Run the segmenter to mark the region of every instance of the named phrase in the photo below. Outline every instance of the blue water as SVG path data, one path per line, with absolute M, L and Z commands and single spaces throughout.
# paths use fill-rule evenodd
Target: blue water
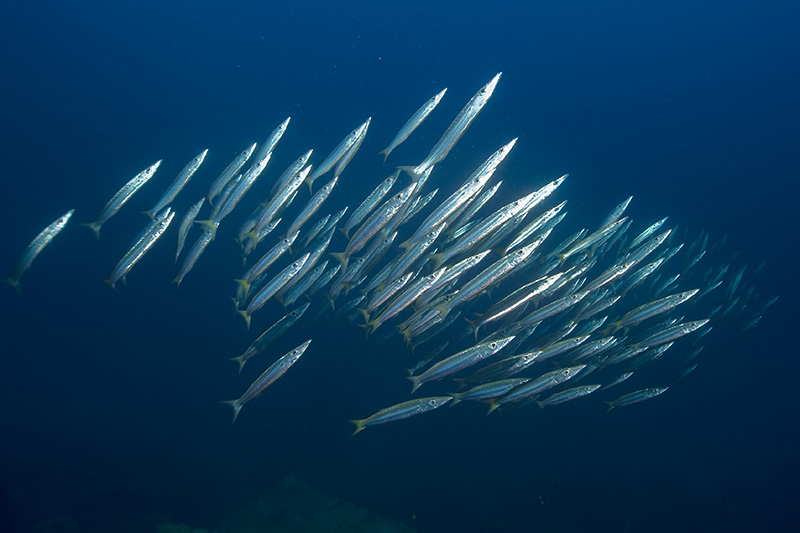
M 38 231 L 70 208 L 77 209 L 73 222 L 22 278 L 22 295 L 0 286 L 0 531 L 23 531 L 68 515 L 85 531 L 128 531 L 121 526 L 170 519 L 211 529 L 287 474 L 296 473 L 321 489 L 426 532 L 504 531 L 795 531 L 800 525 L 798 494 L 797 319 L 797 149 L 800 138 L 798 7 L 792 2 L 555 3 L 528 8 L 521 2 L 291 2 L 284 5 L 206 0 L 197 3 L 13 2 L 0 20 L 1 265 L 8 269 Z M 148 209 L 184 162 L 209 147 L 208 164 L 219 170 L 236 154 L 291 114 L 292 122 L 269 167 L 273 176 L 309 147 L 323 155 L 370 115 L 373 119 L 368 139 L 341 179 L 336 203 L 354 205 L 388 172 L 376 155 L 418 105 L 446 86 L 449 93 L 421 129 L 391 155 L 394 163 L 418 163 L 468 98 L 499 70 L 504 73 L 493 98 L 448 158 L 440 186 L 452 188 L 485 157 L 514 136 L 520 140 L 502 170 L 506 201 L 569 171 L 557 200 L 569 199 L 569 228 L 593 227 L 623 198 L 634 195 L 630 214 L 642 227 L 664 216 L 695 234 L 705 229 L 751 270 L 765 258 L 767 265 L 756 281 L 761 301 L 780 295 L 755 329 L 742 339 L 733 330 L 710 339 L 697 370 L 657 401 L 608 413 L 598 400 L 489 418 L 475 405 L 371 429 L 351 439 L 348 421 L 408 398 L 402 368 L 414 362 L 399 344 L 368 354 L 358 330 L 343 322 L 313 333 L 313 349 L 230 426 L 230 413 L 217 401 L 238 397 L 263 366 L 253 364 L 239 377 L 228 358 L 241 354 L 259 330 L 283 315 L 277 303 L 255 315 L 253 333 L 230 315 L 231 278 L 242 273 L 236 243 L 222 234 L 176 292 L 170 245 L 157 246 L 130 274 L 127 287 L 113 294 L 102 282 L 145 222 L 135 211 Z M 132 175 L 163 157 L 160 173 L 103 229 L 101 242 L 73 223 L 91 221 L 112 194 Z M 215 170 L 193 180 L 175 204 L 182 211 L 204 194 Z M 276 357 L 306 339 L 307 331 L 294 331 L 275 346 Z M 364 186 L 357 176 L 378 176 Z

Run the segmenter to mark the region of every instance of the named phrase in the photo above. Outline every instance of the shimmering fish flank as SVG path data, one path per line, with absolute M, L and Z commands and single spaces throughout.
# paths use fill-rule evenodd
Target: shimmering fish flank
M 219 356 L 233 359 L 239 372 L 260 374 L 241 383 L 242 395 L 226 402 L 234 416 L 281 377 L 297 391 L 314 391 L 300 368 L 286 373 L 304 355 L 342 373 L 325 377 L 342 383 L 343 396 L 359 389 L 347 382 L 354 358 L 365 372 L 388 364 L 398 369 L 394 383 L 370 383 L 376 395 L 357 401 L 365 405 L 353 432 L 401 420 L 412 429 L 419 414 L 434 420 L 454 411 L 438 407 L 486 402 L 490 412 L 523 409 L 580 409 L 582 404 L 641 410 L 687 392 L 682 383 L 701 378 L 695 369 L 709 358 L 709 346 L 722 335 L 748 334 L 777 299 L 762 299 L 753 280 L 759 269 L 740 264 L 708 235 L 670 227 L 664 213 L 642 213 L 633 198 L 619 192 L 620 203 L 594 213 L 594 206 L 575 206 L 586 226 L 566 228 L 571 219 L 561 196 L 566 175 L 541 176 L 536 169 L 520 169 L 510 155 L 518 140 L 509 136 L 469 150 L 453 150 L 498 88 L 499 73 L 468 100 L 434 145 L 412 155 L 396 173 L 384 167 L 370 136 L 398 132 L 381 154 L 398 158 L 414 141 L 391 153 L 422 124 L 444 96 L 444 90 L 430 99 L 400 128 L 368 118 L 342 139 L 349 126 L 328 126 L 289 150 L 279 144 L 290 123 L 288 117 L 262 142 L 214 161 L 206 149 L 185 165 L 159 198 L 149 198 L 151 222 L 139 221 L 102 268 L 112 288 L 125 281 L 142 258 L 182 288 L 179 294 L 164 293 L 164 298 L 183 298 L 190 291 L 230 290 L 234 312 L 246 321 Z M 74 211 L 69 211 L 41 231 L 19 257 L 8 282 L 15 286 L 44 248 L 64 230 Z M 162 165 L 161 160 L 136 175 L 109 200 L 89 226 L 95 233 L 131 199 Z M 269 421 L 270 401 L 263 400 L 247 408 L 260 413 L 243 424 Z M 336 147 L 317 165 L 308 141 Z M 332 171 L 329 179 L 311 193 L 303 186 Z M 177 171 L 185 161 L 176 153 L 162 164 Z M 409 368 L 413 398 L 407 398 L 403 368 Z M 198 260 L 216 253 L 230 256 L 204 265 Z M 158 245 L 170 230 L 172 247 Z M 227 327 L 224 316 L 208 333 Z M 44 275 L 43 268 L 34 270 L 26 279 Z M 190 301 L 219 302 L 194 295 Z M 59 247 L 79 244 L 64 238 Z M 274 172 L 270 160 L 285 165 Z M 416 397 L 419 386 L 430 396 Z

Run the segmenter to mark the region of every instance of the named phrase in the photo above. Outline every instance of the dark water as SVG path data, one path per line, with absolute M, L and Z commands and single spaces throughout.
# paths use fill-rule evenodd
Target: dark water
M 792 2 L 673 2 L 668 5 L 574 2 L 531 8 L 520 2 L 293 3 L 265 8 L 262 2 L 139 2 L 129 5 L 100 2 L 12 2 L 0 20 L 2 84 L 0 259 L 9 271 L 19 253 L 41 228 L 72 207 L 77 222 L 90 221 L 123 181 L 161 157 L 160 173 L 104 228 L 101 242 L 72 222 L 23 277 L 21 297 L 7 287 L 0 295 L 0 531 L 29 531 L 35 525 L 69 516 L 83 531 L 117 531 L 169 519 L 211 529 L 286 475 L 295 472 L 314 486 L 424 531 L 794 531 L 800 524 L 798 509 L 797 311 L 797 149 L 800 138 L 798 9 Z M 761 301 L 781 295 L 750 335 L 740 338 L 736 330 L 713 331 L 696 372 L 656 401 L 609 413 L 598 400 L 486 418 L 476 405 L 375 428 L 351 439 L 348 421 L 408 398 L 402 368 L 414 362 L 399 344 L 368 354 L 360 331 L 344 323 L 291 333 L 274 348 L 278 356 L 313 335 L 312 350 L 230 426 L 230 413 L 217 401 L 238 396 L 263 367 L 263 359 L 238 376 L 229 359 L 283 312 L 274 302 L 256 315 L 251 334 L 230 314 L 231 278 L 241 274 L 237 248 L 229 234 L 220 235 L 176 293 L 170 245 L 155 246 L 116 295 L 101 283 L 145 222 L 141 216 L 184 163 L 208 147 L 207 174 L 198 174 L 174 205 L 183 211 L 205 192 L 211 178 L 238 152 L 290 115 L 293 120 L 268 169 L 272 176 L 310 146 L 321 156 L 368 116 L 374 117 L 367 140 L 341 180 L 337 203 L 358 203 L 378 178 L 364 185 L 357 178 L 387 174 L 376 154 L 417 106 L 445 86 L 449 93 L 423 127 L 392 155 L 395 164 L 418 163 L 465 101 L 498 70 L 504 73 L 495 95 L 442 167 L 441 187 L 453 187 L 487 155 L 514 136 L 521 138 L 502 170 L 507 200 L 569 171 L 570 178 L 555 196 L 569 200 L 569 228 L 592 227 L 621 199 L 634 195 L 629 214 L 642 226 L 669 214 L 671 222 L 722 239 L 738 265 L 768 263 L 756 281 Z M 234 214 L 227 231 L 238 225 L 252 205 Z

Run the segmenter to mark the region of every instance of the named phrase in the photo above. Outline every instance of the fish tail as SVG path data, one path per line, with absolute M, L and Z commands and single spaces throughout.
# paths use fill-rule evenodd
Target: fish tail
M 103 282 L 113 290 L 116 291 L 115 283 L 117 283 L 115 281 L 110 278 L 108 279 L 103 280 Z
M 231 407 L 233 411 L 233 419 L 231 425 L 234 424 L 241 410 L 242 406 L 238 400 L 229 400 L 227 401 L 223 401 L 219 402 Z
M 204 230 L 210 232 L 212 241 L 214 240 L 216 235 L 217 227 L 214 223 L 214 221 L 209 219 L 210 220 L 204 220 L 196 221 L 194 222 L 202 226 Z
M 412 246 L 412 243 L 410 237 L 409 239 L 400 244 L 399 247 L 405 251 L 409 251 Z
M 365 429 L 364 425 L 363 425 L 366 420 L 367 419 L 362 419 L 360 420 L 350 420 L 351 423 L 355 425 L 355 429 L 351 436 L 353 436 L 357 434 Z
M 463 378 L 454 378 L 454 382 L 455 381 L 459 383 L 459 390 L 462 390 L 466 385 L 466 380 Z
M 358 311 L 361 313 L 365 320 L 365 324 L 368 323 L 369 323 L 369 312 L 365 309 L 360 309 L 359 307 Z
M 488 401 L 489 407 L 489 408 L 486 415 L 488 416 L 490 414 L 499 407 L 499 405 L 496 400 L 492 399 Z
M 249 332 L 251 320 L 251 315 L 248 314 L 246 310 L 238 310 L 237 313 L 243 317 L 245 321 L 247 326 L 247 329 Z
M 413 354 L 413 346 L 411 337 L 410 333 L 408 329 L 404 329 L 404 330 L 399 331 L 403 338 L 407 347 L 411 348 Z
M 238 371 L 240 375 L 246 361 L 244 355 L 238 357 L 232 358 L 229 360 L 236 362 L 239 366 Z
M 98 241 L 100 238 L 100 229 L 102 224 L 98 224 L 97 222 L 92 222 L 90 223 L 82 223 L 78 225 L 85 227 L 86 227 L 92 230 L 94 233 Z
M 243 299 L 246 298 L 249 293 L 249 292 L 251 285 L 249 281 L 240 279 L 235 279 L 234 281 L 241 287 L 244 289 L 244 294 Z
M 535 402 L 540 410 L 541 409 L 545 406 L 543 406 L 543 402 L 541 401 L 536 400 Z
M 246 244 L 249 239 L 253 244 L 254 249 L 257 244 L 258 237 L 255 230 L 253 230 L 248 232 L 244 235 L 242 240 L 240 243 L 244 250 L 246 248 Z
M 366 338 L 369 339 L 369 335 L 370 333 L 369 328 L 369 324 L 357 324 L 358 327 L 364 330 Z
M 443 263 L 444 262 L 443 253 L 436 253 L 430 255 L 429 258 L 430 259 L 434 261 L 434 270 L 438 270 Z
M 343 282 L 342 284 L 344 287 L 344 296 L 346 297 L 351 289 L 353 285 L 353 282 L 347 281 L 348 282 Z
M 434 310 L 438 310 L 442 320 L 444 320 L 449 313 L 449 309 L 447 308 L 446 303 L 446 302 L 441 304 L 434 306 Z
M 412 166 L 398 166 L 397 168 L 406 173 L 410 176 L 415 183 L 418 182 L 420 178 L 422 174 L 416 171 L 416 167 Z
M 386 161 L 390 152 L 390 151 L 387 146 L 387 148 L 379 152 L 379 155 L 383 155 L 384 156 L 383 161 L 384 165 Z
M 605 402 L 608 406 L 607 413 L 610 411 L 615 407 L 613 402 L 605 401 L 604 404 Z
M 174 278 L 171 282 L 172 283 L 176 284 L 176 290 L 178 290 L 183 279 L 183 275 L 182 277 L 180 274 Z
M 155 217 L 153 212 L 151 211 L 153 210 L 147 210 L 145 211 L 141 211 L 141 213 L 145 215 L 151 219 L 151 221 L 155 220 Z
M 465 320 L 470 326 L 473 331 L 475 340 L 477 343 L 478 337 L 478 333 L 480 326 L 481 328 L 481 323 L 480 316 L 474 320 L 470 320 L 465 318 Z
M 345 251 L 340 253 L 331 253 L 332 256 L 339 261 L 339 262 L 341 266 L 341 272 L 343 273 L 346 271 L 348 263 L 349 258 L 345 255 Z
M 377 319 L 366 324 L 366 326 L 370 328 L 369 330 L 369 334 L 371 334 L 375 332 L 380 325 L 377 321 Z
M 1 280 L 7 283 L 13 287 L 17 293 L 18 294 L 22 293 L 21 292 L 19 278 L 20 277 L 14 276 Z
M 325 295 L 327 299 L 332 311 L 335 311 L 335 303 L 333 298 L 332 298 L 329 293 L 328 295 Z
M 413 394 L 421 385 L 420 379 L 419 376 L 409 376 L 405 379 L 407 379 L 412 382 L 412 389 L 410 394 Z
M 461 398 L 462 394 L 460 393 L 449 393 L 448 395 L 452 397 L 452 399 L 449 403 L 449 407 L 451 407 L 456 404 L 461 402 Z

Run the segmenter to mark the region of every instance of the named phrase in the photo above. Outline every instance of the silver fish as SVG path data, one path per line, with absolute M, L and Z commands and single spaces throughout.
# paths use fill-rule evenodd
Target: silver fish
M 387 147 L 379 153 L 384 156 L 384 163 L 392 151 L 409 137 L 421 124 L 439 103 L 446 92 L 447 87 L 431 98 L 416 111 L 401 128 Z
M 367 427 L 403 419 L 435 409 L 443 405 L 452 400 L 450 396 L 420 398 L 401 403 L 381 410 L 367 418 L 358 420 L 350 420 L 357 427 L 352 434 L 355 435 Z
M 360 223 L 366 217 L 391 189 L 399 175 L 399 169 L 383 181 L 366 198 L 353 213 L 345 224 L 342 230 L 345 236 L 349 238 L 349 232 Z
M 309 187 L 311 192 L 314 181 L 333 168 L 340 159 L 351 149 L 367 126 L 367 121 L 346 136 L 324 161 L 320 165 L 314 173 L 309 176 L 305 180 Z
M 198 169 L 203 162 L 208 152 L 207 148 L 190 161 L 182 170 L 161 197 L 151 209 L 145 212 L 153 220 L 156 214 L 162 211 L 162 209 L 171 203 L 188 182 Z
M 106 283 L 113 289 L 117 281 L 127 275 L 130 270 L 144 255 L 155 243 L 158 239 L 166 230 L 174 218 L 175 213 L 168 207 L 161 212 L 157 214 L 154 220 L 140 237 L 118 263 Z
M 267 347 L 290 329 L 303 315 L 311 303 L 307 303 L 288 313 L 265 331 L 252 343 L 242 355 L 231 359 L 239 365 L 239 374 L 248 360 L 264 351 Z
M 152 177 L 160 165 L 162 161 L 160 160 L 142 171 L 124 185 L 108 202 L 101 211 L 94 222 L 81 225 L 91 228 L 99 241 L 101 226 L 109 219 L 120 210 L 123 205 Z
M 44 228 L 31 242 L 20 256 L 17 261 L 12 275 L 4 280 L 15 288 L 19 293 L 19 281 L 21 276 L 31 265 L 34 260 L 41 252 L 64 228 L 74 213 L 74 209 L 72 209 Z
M 223 171 L 220 175 L 212 184 L 206 197 L 210 204 L 214 205 L 214 200 L 223 190 L 228 183 L 239 171 L 250 158 L 258 143 L 253 143 L 250 147 L 241 152 Z
M 235 423 L 239 413 L 244 405 L 261 394 L 265 389 L 279 378 L 301 357 L 308 347 L 312 340 L 307 340 L 302 344 L 289 352 L 275 362 L 256 379 L 239 399 L 221 402 L 233 408 L 233 423 Z
M 636 391 L 625 395 L 611 402 L 606 402 L 609 411 L 616 407 L 626 406 L 653 398 L 667 391 L 669 387 L 663 387 L 659 388 L 648 388 Z
M 250 322 L 252 314 L 263 306 L 270 297 L 271 297 L 293 277 L 298 273 L 308 259 L 309 254 L 307 253 L 288 266 L 278 274 L 269 282 L 256 294 L 248 305 L 247 310 L 237 311 L 244 318 L 249 331 Z
M 432 366 L 422 374 L 408 377 L 412 384 L 412 394 L 423 384 L 427 382 L 445 377 L 477 363 L 492 356 L 501 350 L 515 338 L 512 336 L 501 339 L 489 341 L 479 344 L 455 354 Z
M 177 247 L 174 261 L 176 263 L 185 244 L 185 240 L 192 225 L 199 211 L 202 207 L 205 201 L 204 197 L 191 207 L 183 218 L 179 227 Z
M 352 146 L 347 150 L 342 158 L 338 161 L 334 171 L 335 178 L 338 178 L 355 155 L 363 142 L 371 122 L 371 117 L 369 117 L 364 125 L 360 130 L 359 134 Z
M 424 173 L 423 172 L 444 159 L 462 136 L 492 95 L 503 72 L 499 72 L 474 95 L 459 113 L 422 163 L 412 168 L 403 168 L 416 178 Z

